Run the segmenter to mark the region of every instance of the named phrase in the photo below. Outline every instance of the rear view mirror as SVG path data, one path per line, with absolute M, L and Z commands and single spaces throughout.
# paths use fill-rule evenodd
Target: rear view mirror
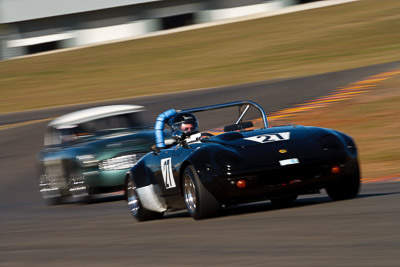
M 172 133 L 172 137 L 174 141 L 175 139 L 175 142 L 181 142 L 185 140 L 187 136 L 185 133 L 177 131 L 175 131 Z

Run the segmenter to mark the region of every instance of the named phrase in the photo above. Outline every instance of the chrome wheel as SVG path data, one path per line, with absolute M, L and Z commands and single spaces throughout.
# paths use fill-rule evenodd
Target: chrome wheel
M 199 178 L 198 174 L 193 166 L 189 165 L 185 169 L 182 182 L 183 194 L 189 214 L 196 220 L 217 216 L 220 212 L 221 208 L 221 204 L 214 197 L 204 186 Z
M 185 174 L 184 179 L 184 196 L 187 207 L 189 212 L 193 214 L 195 212 L 196 208 L 196 193 L 195 186 L 191 178 L 188 174 Z
M 137 194 L 136 191 L 136 187 L 132 180 L 133 179 L 128 179 L 127 186 L 127 199 L 128 205 L 130 212 L 133 216 L 137 216 L 139 212 L 140 207 L 139 203 L 139 199 Z
M 142 206 L 140 201 L 140 197 L 138 193 L 137 192 L 137 187 L 133 178 L 133 177 L 128 176 L 125 183 L 126 199 L 129 209 L 130 213 L 136 220 L 140 222 L 150 220 L 162 218 L 163 214 L 163 212 L 155 212 L 147 209 Z

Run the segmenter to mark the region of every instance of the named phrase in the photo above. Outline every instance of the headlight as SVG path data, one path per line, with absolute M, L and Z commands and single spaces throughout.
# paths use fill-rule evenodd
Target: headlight
M 99 164 L 99 169 L 102 170 L 108 171 L 113 170 L 119 170 L 128 169 L 134 166 L 140 158 L 143 155 L 131 154 L 133 155 L 128 155 L 120 156 L 101 161 Z
M 98 165 L 98 160 L 96 160 L 94 155 L 89 154 L 87 155 L 81 155 L 76 157 L 76 158 L 83 167 L 90 167 Z

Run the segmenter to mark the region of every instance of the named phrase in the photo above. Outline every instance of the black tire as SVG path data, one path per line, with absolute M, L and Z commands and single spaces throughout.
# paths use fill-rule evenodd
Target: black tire
M 328 195 L 331 199 L 335 201 L 342 200 L 350 199 L 355 197 L 358 195 L 360 188 L 360 173 L 358 167 L 357 169 L 353 174 L 346 176 L 342 177 L 341 179 L 326 187 L 325 189 Z
M 75 199 L 76 204 L 77 203 L 86 204 L 92 204 L 96 202 L 95 198 L 91 195 L 87 195 L 87 196 L 80 197 Z
M 221 205 L 206 189 L 201 182 L 193 166 L 188 166 L 185 170 L 183 176 L 182 185 L 183 189 L 183 193 L 187 209 L 192 218 L 196 220 L 212 217 L 219 216 L 221 209 Z
M 126 182 L 125 184 L 126 200 L 128 204 L 129 210 L 131 215 L 139 222 L 151 220 L 158 219 L 162 218 L 163 214 L 163 213 L 156 212 L 148 210 L 144 208 L 143 207 L 140 202 L 139 196 L 136 191 L 136 186 L 132 178 L 133 177 L 128 177 Z
M 44 198 L 45 205 L 48 206 L 53 206 L 63 204 L 64 200 L 63 202 L 63 197 L 51 197 L 49 198 Z
M 270 199 L 271 202 L 274 206 L 279 207 L 284 207 L 288 206 L 297 199 L 298 195 L 296 193 L 295 195 L 291 195 L 280 197 Z

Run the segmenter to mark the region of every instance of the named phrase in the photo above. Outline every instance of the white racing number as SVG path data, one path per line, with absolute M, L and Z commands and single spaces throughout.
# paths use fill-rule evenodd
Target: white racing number
M 161 169 L 164 182 L 166 189 L 172 188 L 176 187 L 176 186 L 173 175 L 171 162 L 171 158 L 164 158 L 166 159 L 161 159 Z
M 292 159 L 280 160 L 279 162 L 281 166 L 283 166 L 295 164 L 299 164 L 299 160 L 296 158 L 290 158 Z
M 290 138 L 290 132 L 281 132 L 283 133 L 267 134 L 266 134 L 255 136 L 244 138 L 245 139 L 251 141 L 262 143 L 266 143 L 273 142 L 289 140 Z

